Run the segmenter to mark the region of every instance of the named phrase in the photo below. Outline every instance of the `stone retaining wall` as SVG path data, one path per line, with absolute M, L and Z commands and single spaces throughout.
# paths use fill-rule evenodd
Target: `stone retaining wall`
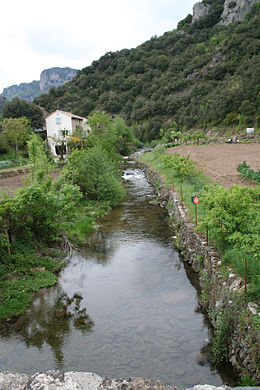
M 200 303 L 207 312 L 211 320 L 213 327 L 216 328 L 218 323 L 224 314 L 231 312 L 236 319 L 232 318 L 233 323 L 228 354 L 228 358 L 231 363 L 240 376 L 248 374 L 260 385 L 260 371 L 259 367 L 260 355 L 260 334 L 256 334 L 252 330 L 250 323 L 250 318 L 251 314 L 260 315 L 258 306 L 253 303 L 245 304 L 241 304 L 236 314 L 234 301 L 243 301 L 244 288 L 242 278 L 237 277 L 229 267 L 225 272 L 220 257 L 215 248 L 207 245 L 204 237 L 196 232 L 194 232 L 194 225 L 189 221 L 188 212 L 181 204 L 178 194 L 171 189 L 164 186 L 160 175 L 142 163 L 138 163 L 140 168 L 143 169 L 149 182 L 156 187 L 159 197 L 160 204 L 167 209 L 175 229 L 175 244 L 182 256 L 184 261 L 191 265 L 193 270 L 199 274 L 201 287 L 203 292 L 200 298 Z M 241 323 L 239 317 L 243 314 L 245 320 Z
M 24 173 L 28 173 L 30 168 L 28 167 L 24 168 L 20 168 L 4 170 L 0 171 L 0 179 L 3 178 L 12 177 L 24 174 Z
M 94 373 L 80 372 L 64 372 L 51 370 L 43 373 L 37 373 L 31 376 L 24 374 L 20 374 L 9 372 L 0 372 L 0 390 L 71 390 L 178 390 L 178 388 L 174 386 L 164 386 L 160 381 L 154 380 L 149 380 L 141 378 L 115 379 L 103 378 Z M 230 390 L 230 388 L 226 386 L 217 387 L 209 385 L 198 385 L 194 387 L 186 390 Z

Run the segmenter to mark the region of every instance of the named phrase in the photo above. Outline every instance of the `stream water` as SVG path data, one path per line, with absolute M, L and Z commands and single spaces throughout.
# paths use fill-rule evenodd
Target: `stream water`
M 75 254 L 61 274 L 57 286 L 39 291 L 30 309 L 15 322 L 0 328 L 0 370 L 6 370 L 30 373 L 52 369 L 59 369 L 67 371 L 92 371 L 102 376 L 115 377 L 124 377 L 137 376 L 162 380 L 166 384 L 170 384 L 183 387 L 206 383 L 215 385 L 228 384 L 233 385 L 232 373 L 227 369 L 217 371 L 211 367 L 209 351 L 210 328 L 204 315 L 197 310 L 197 280 L 193 272 L 185 267 L 169 238 L 172 236 L 165 211 L 161 208 L 150 203 L 156 197 L 154 189 L 146 180 L 144 174 L 130 163 L 124 174 L 127 195 L 124 201 L 108 215 L 103 217 L 97 230 L 89 237 L 89 244 L 81 255 Z

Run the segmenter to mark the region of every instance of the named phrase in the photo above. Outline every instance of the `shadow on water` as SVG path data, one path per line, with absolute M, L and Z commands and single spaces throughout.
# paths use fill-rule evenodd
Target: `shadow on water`
M 197 294 L 199 290 L 198 279 L 189 267 L 184 265 L 169 238 L 173 235 L 168 223 L 166 212 L 161 208 L 150 203 L 156 196 L 154 190 L 147 182 L 142 172 L 131 165 L 124 174 L 127 197 L 117 208 L 101 219 L 99 228 L 89 237 L 88 244 L 80 254 L 74 254 L 69 264 L 62 272 L 56 286 L 38 292 L 30 309 L 16 320 L 0 323 L 0 370 L 8 370 L 32 373 L 49 369 L 56 369 L 82 371 L 92 371 L 104 376 L 115 377 L 138 376 L 159 379 L 168 384 L 184 387 L 202 383 L 235 385 L 234 378 L 228 367 L 218 371 L 212 366 L 209 343 L 211 335 L 211 329 L 206 316 L 198 310 Z

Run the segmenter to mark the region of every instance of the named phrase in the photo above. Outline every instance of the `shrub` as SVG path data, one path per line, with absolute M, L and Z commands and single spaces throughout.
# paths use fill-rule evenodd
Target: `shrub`
M 259 208 L 259 188 L 247 188 L 235 185 L 227 189 L 219 185 L 206 186 L 201 196 L 200 201 L 201 206 L 205 209 L 206 215 L 199 220 L 198 229 L 204 230 L 208 227 L 214 236 L 219 235 L 221 228 L 221 220 L 222 222 L 222 229 L 226 242 L 236 247 L 249 252 L 254 256 L 257 256 L 259 252 L 258 228 L 260 223 Z
M 68 159 L 64 170 L 65 174 L 65 177 L 73 183 L 78 185 L 83 195 L 90 199 L 96 200 L 107 201 L 112 205 L 116 204 L 124 197 L 124 191 L 119 181 L 119 172 L 116 163 L 110 159 L 106 152 L 100 146 L 96 146 L 87 150 L 75 150 Z
M 260 182 L 260 170 L 256 171 L 252 170 L 245 160 L 243 163 L 238 165 L 237 170 L 244 179 L 246 180 Z

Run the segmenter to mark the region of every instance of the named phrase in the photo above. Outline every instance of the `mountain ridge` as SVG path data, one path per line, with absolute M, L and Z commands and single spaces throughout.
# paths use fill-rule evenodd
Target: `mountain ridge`
M 18 85 L 13 85 L 3 89 L 3 92 L 0 96 L 2 96 L 9 100 L 11 100 L 15 97 L 29 101 L 33 101 L 35 97 L 43 93 L 47 93 L 51 87 L 58 87 L 71 80 L 76 74 L 78 70 L 67 67 L 63 68 L 55 67 L 43 70 L 40 75 L 40 80 L 34 80 L 28 83 L 22 83 Z

